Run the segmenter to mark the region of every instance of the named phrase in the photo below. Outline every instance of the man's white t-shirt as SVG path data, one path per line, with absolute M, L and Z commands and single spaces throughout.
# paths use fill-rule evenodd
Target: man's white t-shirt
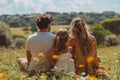
M 44 53 L 46 55 L 49 50 L 53 47 L 54 39 L 55 36 L 53 36 L 55 35 L 50 32 L 38 32 L 36 33 L 35 33 L 29 36 L 26 41 L 26 49 L 31 51 L 31 55 L 32 55 L 31 61 L 28 67 L 28 71 L 35 70 L 37 70 L 38 69 L 40 65 L 39 66 L 35 66 L 41 62 L 39 61 L 40 62 L 36 62 L 34 59 L 36 56 L 37 58 L 39 53 Z

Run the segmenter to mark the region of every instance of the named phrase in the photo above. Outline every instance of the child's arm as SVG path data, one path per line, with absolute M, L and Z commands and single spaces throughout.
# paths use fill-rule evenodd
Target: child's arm
M 70 40 L 69 46 L 71 47 L 70 50 L 71 55 L 72 53 L 72 58 L 75 59 L 75 55 L 74 44 L 74 39 L 72 37 Z
M 50 51 L 49 50 L 46 56 L 46 57 L 52 66 L 56 65 L 55 64 L 55 63 L 52 58 L 53 54 L 54 54 L 55 50 L 53 47 Z

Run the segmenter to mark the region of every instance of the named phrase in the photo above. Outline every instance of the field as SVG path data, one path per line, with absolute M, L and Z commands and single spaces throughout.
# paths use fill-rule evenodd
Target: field
M 27 32 L 26 32 L 22 30 L 23 28 L 24 27 L 20 28 L 10 28 L 12 34 L 15 35 L 21 35 L 25 37 L 28 37 L 31 33 L 32 35 L 32 32 L 28 30 Z M 51 31 L 52 32 L 56 32 L 56 30 L 58 30 L 60 28 L 68 28 L 70 26 L 68 25 L 55 25 L 53 26 L 52 24 Z
M 25 50 L 23 49 L 19 49 L 11 50 L 13 49 L 0 48 L 0 80 L 9 80 L 7 79 L 12 80 L 39 80 L 37 79 L 40 78 L 42 76 L 46 76 L 46 75 L 42 73 L 43 74 L 39 75 L 39 77 L 38 76 L 28 77 L 27 78 L 27 74 L 23 72 L 19 69 L 19 67 L 17 63 L 17 59 L 21 57 L 25 57 L 26 56 L 25 54 Z M 120 63 L 120 46 L 115 46 L 117 47 L 112 47 L 100 48 L 98 49 L 98 53 L 101 59 L 102 63 L 104 66 L 106 70 L 109 73 L 110 77 L 109 75 L 110 79 L 108 80 L 120 80 L 120 67 L 119 69 Z M 70 80 L 70 78 L 64 76 L 64 78 L 62 75 L 61 80 Z M 51 79 L 47 79 L 50 80 L 57 80 L 55 79 L 54 78 L 54 77 Z M 95 80 L 93 79 L 88 79 L 91 80 Z M 42 80 L 44 79 L 39 79 Z M 71 75 L 73 75 L 72 73 Z
M 65 75 L 61 74 L 57 74 L 57 77 L 55 77 L 56 74 L 51 77 L 47 77 L 49 76 L 45 73 L 37 73 L 37 75 L 31 77 L 27 77 L 29 76 L 24 72 L 22 72 L 19 68 L 18 64 L 17 63 L 17 59 L 22 57 L 26 57 L 25 50 L 26 49 L 12 49 L 1 47 L 0 48 L 0 80 L 85 80 L 84 77 L 83 79 L 79 79 L 83 77 L 80 76 L 78 76 L 72 73 L 64 74 Z M 119 69 L 120 63 L 120 46 L 115 46 L 114 47 L 110 47 L 98 48 L 97 50 L 99 56 L 100 56 L 103 66 L 104 64 L 105 69 L 109 74 L 109 79 L 105 79 L 101 78 L 98 79 L 92 76 L 93 77 L 88 77 L 86 80 L 120 80 L 120 67 Z M 11 28 L 11 30 L 12 34 L 17 35 L 23 35 L 25 37 L 29 37 L 27 36 L 33 33 L 29 31 L 26 33 L 21 29 L 23 28 Z M 52 26 L 51 31 L 51 32 L 55 32 L 58 28 L 67 28 L 70 26 L 66 25 L 60 26 L 56 25 L 58 26 Z

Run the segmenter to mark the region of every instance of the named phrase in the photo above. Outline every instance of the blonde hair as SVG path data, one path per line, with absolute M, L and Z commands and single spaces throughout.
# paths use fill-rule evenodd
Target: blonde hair
M 91 36 L 88 30 L 88 27 L 84 20 L 82 18 L 76 17 L 78 18 L 74 18 L 71 23 L 70 36 L 70 37 L 74 37 L 78 38 L 80 47 L 83 54 L 86 55 L 91 53 L 92 44 L 91 41 L 90 36 Z
M 61 29 L 63 28 L 59 29 L 56 33 L 54 44 L 54 48 L 55 47 L 57 52 L 61 52 L 62 50 L 66 48 L 65 42 L 66 44 L 67 41 L 69 36 L 68 35 L 68 30 L 66 29 Z

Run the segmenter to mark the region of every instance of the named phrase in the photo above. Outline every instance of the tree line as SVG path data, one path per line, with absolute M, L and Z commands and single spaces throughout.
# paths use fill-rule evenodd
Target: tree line
M 86 13 L 80 12 L 76 13 L 78 12 L 65 13 L 51 12 L 46 12 L 46 14 L 49 14 L 53 16 L 54 20 L 55 21 L 51 24 L 56 25 L 69 25 L 72 19 L 76 17 L 80 17 L 79 16 L 83 18 L 87 23 L 87 24 L 91 25 L 97 23 L 98 23 L 103 20 L 109 18 L 113 18 L 120 17 L 120 14 L 113 11 L 107 11 L 100 13 L 92 12 Z M 18 15 L 20 14 L 12 15 L 2 15 L 0 16 L 0 20 L 4 22 L 10 26 L 11 27 L 25 27 L 29 26 L 34 27 L 35 25 L 36 18 L 39 14 L 37 13 L 33 13 L 35 14 L 26 14 Z

